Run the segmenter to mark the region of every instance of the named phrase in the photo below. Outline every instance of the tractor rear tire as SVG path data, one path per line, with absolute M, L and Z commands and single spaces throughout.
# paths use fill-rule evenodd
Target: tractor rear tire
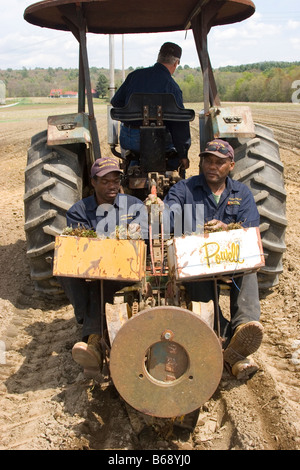
M 60 234 L 66 226 L 66 212 L 82 195 L 82 173 L 78 155 L 66 147 L 48 147 L 47 142 L 47 131 L 43 131 L 32 138 L 28 153 L 27 166 L 25 170 L 25 193 L 24 198 L 25 220 L 25 229 L 27 244 L 27 254 L 29 261 L 31 278 L 34 282 L 36 290 L 41 292 L 45 295 L 63 296 L 63 291 L 52 272 L 55 236 Z
M 283 255 L 286 249 L 285 240 L 285 233 L 287 225 L 286 210 L 286 192 L 284 188 L 283 164 L 280 159 L 279 146 L 274 137 L 273 131 L 265 126 L 255 124 L 256 137 L 250 140 L 242 139 L 232 141 L 231 143 L 235 149 L 235 166 L 232 176 L 235 180 L 241 181 L 249 187 L 255 199 L 260 216 L 260 229 L 262 241 L 266 262 L 265 267 L 260 269 L 258 276 L 259 286 L 260 290 L 269 289 L 276 286 L 279 282 L 279 276 L 283 269 Z

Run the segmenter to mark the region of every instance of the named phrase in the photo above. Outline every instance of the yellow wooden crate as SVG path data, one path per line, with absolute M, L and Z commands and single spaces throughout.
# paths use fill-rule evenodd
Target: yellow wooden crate
M 143 240 L 133 240 L 101 239 L 69 236 L 57 236 L 55 242 L 55 247 L 53 273 L 56 276 L 61 276 L 76 277 L 88 279 L 99 279 L 129 281 L 135 282 L 141 280 L 145 273 L 145 244 Z

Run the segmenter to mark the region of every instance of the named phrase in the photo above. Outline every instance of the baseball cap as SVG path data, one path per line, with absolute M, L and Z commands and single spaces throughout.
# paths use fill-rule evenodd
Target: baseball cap
M 214 141 L 208 142 L 206 146 L 204 151 L 200 153 L 200 156 L 204 156 L 206 154 L 211 154 L 216 156 L 220 158 L 230 158 L 234 161 L 234 151 L 230 144 L 227 142 L 220 139 L 215 139 Z
M 97 175 L 97 176 L 101 177 L 111 172 L 118 172 L 122 173 L 122 170 L 120 169 L 118 161 L 115 158 L 111 157 L 103 157 L 98 159 L 97 159 L 92 166 L 91 171 L 91 176 L 92 178 Z

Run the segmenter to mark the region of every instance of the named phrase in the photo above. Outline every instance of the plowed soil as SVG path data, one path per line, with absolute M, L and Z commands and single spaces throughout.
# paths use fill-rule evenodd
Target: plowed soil
M 299 323 L 300 301 L 299 291 L 300 277 L 299 249 L 300 243 L 300 107 L 296 105 L 256 104 L 252 106 L 255 121 L 273 128 L 281 149 L 281 158 L 285 166 L 288 226 L 286 236 L 287 251 L 284 256 L 284 268 L 279 285 L 271 291 L 261 293 L 262 322 L 265 328 L 263 344 L 254 356 L 261 369 L 247 382 L 239 382 L 226 371 L 214 396 L 201 409 L 194 432 L 175 427 L 169 422 L 159 425 L 153 423 L 142 431 L 134 414 L 128 412 L 124 401 L 120 398 L 109 380 L 100 385 L 85 379 L 79 366 L 72 361 L 71 352 L 72 346 L 81 336 L 74 319 L 72 307 L 67 303 L 42 298 L 33 289 L 26 257 L 23 204 L 24 182 L 24 170 L 31 136 L 46 128 L 48 115 L 76 112 L 76 104 L 71 101 L 37 101 L 29 104 L 0 109 L 0 192 L 1 196 L 0 245 L 0 450 L 71 450 L 75 449 L 112 450 L 217 450 L 300 450 L 300 338 Z M 106 106 L 97 104 L 95 108 L 102 145 L 102 154 L 109 154 L 106 138 Z M 192 162 L 189 175 L 197 173 L 199 147 L 198 124 L 196 120 L 192 124 L 193 144 L 190 154 Z M 200 111 L 201 105 L 195 105 L 196 111 Z M 225 294 L 221 302 L 227 302 Z

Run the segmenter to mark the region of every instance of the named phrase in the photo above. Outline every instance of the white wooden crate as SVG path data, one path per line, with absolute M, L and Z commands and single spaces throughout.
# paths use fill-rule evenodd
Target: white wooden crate
M 168 260 L 170 270 L 177 280 L 190 280 L 203 277 L 213 277 L 225 275 L 232 275 L 255 271 L 265 264 L 259 228 L 240 229 L 211 233 L 209 234 L 185 236 L 173 239 L 168 248 Z

